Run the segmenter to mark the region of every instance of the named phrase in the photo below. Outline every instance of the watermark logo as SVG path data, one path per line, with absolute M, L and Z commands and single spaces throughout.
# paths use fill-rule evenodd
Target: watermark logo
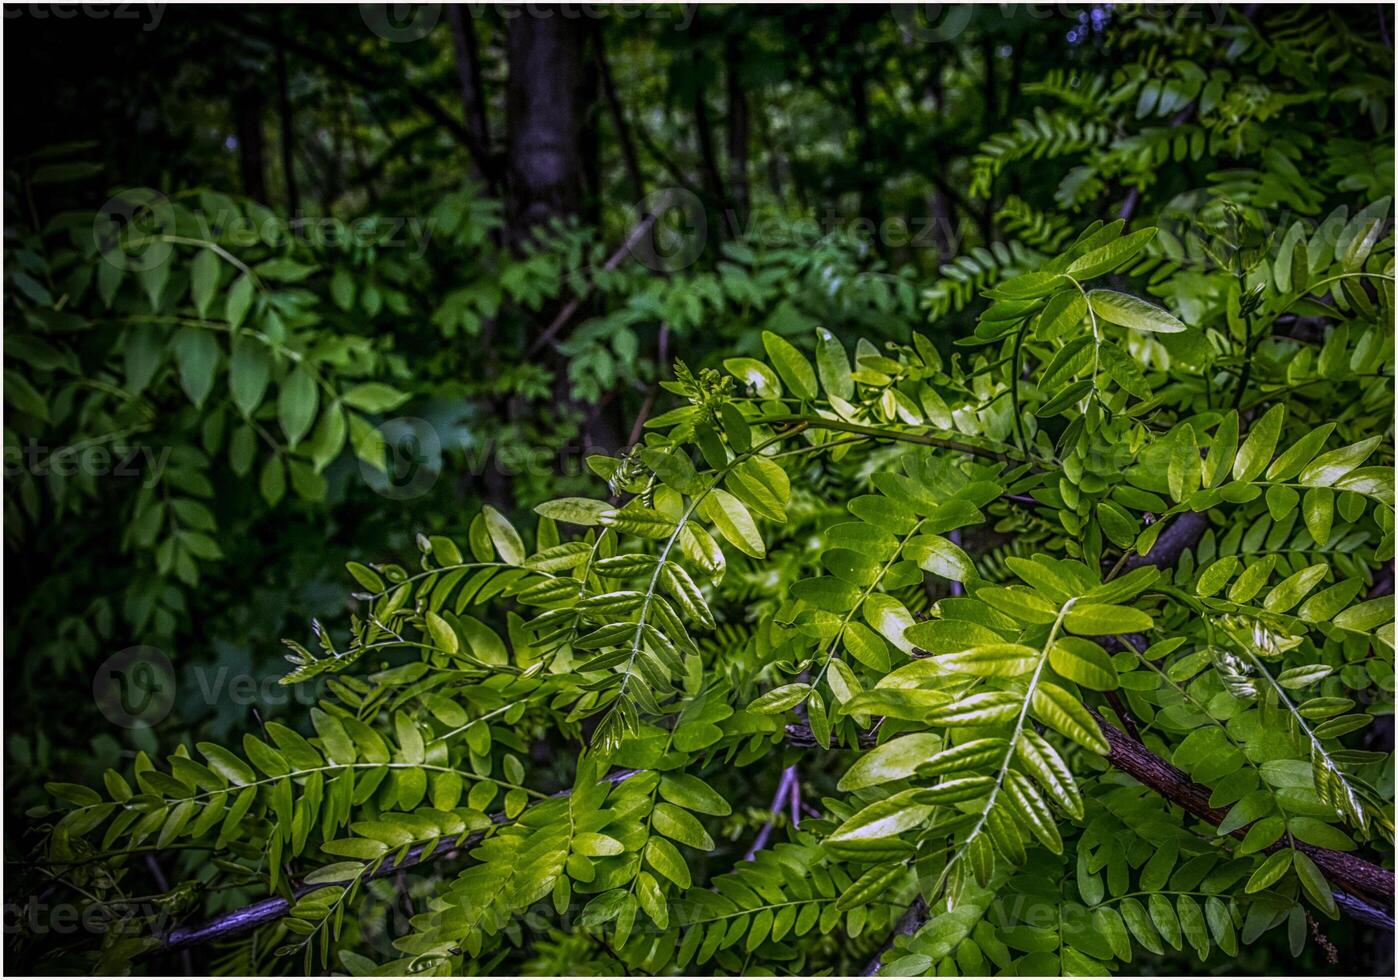
M 423 4 L 396 3 L 392 4 L 359 4 L 359 11 L 364 22 L 374 34 L 392 43 L 411 43 L 427 37 L 439 22 L 442 12 L 442 4 Z
M 26 474 L 38 477 L 54 476 L 62 478 L 99 479 L 107 477 L 137 479 L 143 488 L 149 489 L 161 482 L 172 448 L 167 446 L 158 448 L 148 445 L 130 445 L 109 441 L 118 437 L 109 436 L 71 445 L 49 447 L 31 438 L 24 444 L 13 443 L 5 446 L 3 452 L 3 469 L 5 478 L 10 479 Z
M 142 31 L 149 32 L 157 29 L 164 15 L 166 3 L 134 4 L 130 3 L 108 4 L 47 4 L 31 3 L 27 4 L 6 4 L 4 8 L 4 19 L 9 20 L 24 18 L 42 21 L 50 19 L 61 20 L 71 20 L 79 17 L 95 20 L 140 20 Z
M 657 272 L 674 272 L 688 267 L 700 256 L 708 240 L 708 221 L 706 209 L 698 196 L 682 188 L 663 188 L 649 193 L 630 210 L 629 225 L 633 229 L 627 244 L 632 257 L 641 264 Z
M 104 260 L 122 270 L 136 272 L 149 271 L 169 260 L 174 245 L 166 238 L 175 231 L 176 220 L 174 209 L 170 201 L 158 191 L 150 188 L 131 188 L 120 193 L 106 202 L 94 218 L 93 240 Z
M 98 708 L 109 721 L 122 728 L 137 729 L 153 727 L 168 716 L 174 704 L 176 691 L 174 669 L 168 657 L 158 649 L 146 646 L 133 646 L 118 652 L 101 664 L 94 677 L 93 694 Z
M 953 40 L 963 32 L 971 21 L 974 11 L 973 4 L 916 3 L 912 4 L 891 4 L 892 13 L 905 39 L 911 42 L 938 43 Z
M 384 467 L 380 468 L 361 457 L 359 465 L 364 480 L 375 492 L 392 500 L 410 500 L 424 495 L 434 486 L 442 471 L 442 445 L 436 429 L 424 419 L 404 416 L 388 419 L 376 428 L 385 448 Z

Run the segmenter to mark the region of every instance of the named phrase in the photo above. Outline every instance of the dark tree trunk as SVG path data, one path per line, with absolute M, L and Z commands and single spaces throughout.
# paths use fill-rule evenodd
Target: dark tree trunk
M 292 221 L 298 217 L 299 199 L 294 163 L 295 137 L 289 87 L 288 71 L 285 50 L 279 46 L 277 50 L 277 73 L 281 153 L 281 157 L 288 212 Z
M 869 78 L 863 70 L 858 70 L 851 80 L 851 111 L 856 131 L 856 164 L 855 187 L 857 191 L 859 215 L 869 226 L 870 239 L 880 254 L 886 254 L 886 243 L 880 233 L 882 221 L 882 207 L 879 195 L 878 171 L 872 139 L 873 130 L 870 119 L 868 94 Z
M 490 150 L 490 133 L 484 98 L 474 20 L 469 8 L 460 4 L 450 4 L 447 10 L 452 31 L 454 50 L 462 97 L 464 125 L 472 143 L 488 154 Z M 491 194 L 498 194 L 498 188 L 494 187 L 493 174 L 487 173 L 483 162 L 472 154 L 471 173 L 474 179 L 485 183 Z
M 740 228 L 745 226 L 750 205 L 748 166 L 750 127 L 748 104 L 739 76 L 741 54 L 738 39 L 731 34 L 727 39 L 725 54 L 725 72 L 727 84 L 728 118 L 728 145 L 729 183 L 737 222 Z
M 583 58 L 585 22 L 574 13 L 542 6 L 509 20 L 507 44 L 509 71 L 507 100 L 510 233 L 520 242 L 529 229 L 552 218 L 578 214 L 583 201 L 583 175 L 582 126 L 587 114 L 587 92 Z
M 234 97 L 233 107 L 235 130 L 239 153 L 241 182 L 244 195 L 259 202 L 266 203 L 265 143 L 263 129 L 263 100 L 260 92 L 251 86 L 240 89 Z

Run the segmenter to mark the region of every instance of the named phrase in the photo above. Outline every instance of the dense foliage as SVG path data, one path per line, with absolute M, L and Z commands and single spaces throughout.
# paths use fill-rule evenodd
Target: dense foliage
M 141 41 L 142 69 L 93 87 L 165 71 L 228 113 L 238 168 L 202 118 L 153 96 L 164 126 L 151 146 L 111 147 L 111 125 L 39 131 L 6 172 L 5 334 L 8 754 L 7 902 L 20 913 L 6 951 L 51 969 L 224 972 L 1038 974 L 1225 972 L 1384 968 L 1371 931 L 1393 923 L 1393 60 L 1381 11 L 1084 8 L 1066 23 L 1021 11 L 655 8 L 635 21 L 447 8 L 437 29 L 273 9 L 175 18 Z M 552 148 L 531 152 L 535 131 L 574 141 L 578 171 L 540 191 Z M 279 98 L 281 186 L 268 193 L 259 111 Z M 217 68 L 249 61 L 274 68 L 270 90 L 228 86 Z M 84 943 L 55 926 L 58 904 L 83 917 Z M 289 634 L 280 671 L 266 650 Z

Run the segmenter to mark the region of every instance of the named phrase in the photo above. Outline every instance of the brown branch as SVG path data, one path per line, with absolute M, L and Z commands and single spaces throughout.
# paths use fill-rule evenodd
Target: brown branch
M 1120 572 L 1125 573 L 1147 565 L 1153 565 L 1163 568 L 1175 565 L 1183 553 L 1197 545 L 1210 524 L 1206 513 L 1186 511 L 1175 516 L 1157 537 L 1154 544 L 1145 555 L 1131 554 L 1126 557 Z
M 1215 826 L 1220 824 L 1228 812 L 1209 806 L 1210 791 L 1130 737 L 1089 707 L 1111 748 L 1107 760 L 1113 767 L 1130 775 L 1174 805 Z M 1393 929 L 1392 910 L 1394 882 L 1393 872 L 1350 854 L 1297 842 L 1295 848 L 1310 857 L 1333 886 L 1336 903 L 1343 911 L 1362 922 L 1382 928 Z M 877 975 L 882 966 L 882 959 L 891 950 L 897 935 L 910 935 L 918 931 L 927 919 L 925 904 L 920 896 L 900 921 L 893 934 L 878 955 L 866 968 L 863 976 Z M 1247 827 L 1232 830 L 1232 837 L 1244 838 Z M 1280 840 L 1265 850 L 1266 854 L 1286 846 Z
M 1108 761 L 1112 766 L 1132 776 L 1144 785 L 1191 814 L 1215 826 L 1219 825 L 1229 812 L 1209 805 L 1210 789 L 1194 782 L 1184 773 L 1114 726 L 1089 706 L 1110 746 Z M 1357 898 L 1366 898 L 1391 907 L 1394 893 L 1394 873 L 1354 855 L 1298 842 L 1294 847 L 1311 858 L 1330 882 Z M 1279 840 L 1265 850 L 1269 853 L 1287 846 Z M 1239 827 L 1231 835 L 1241 839 L 1246 835 L 1247 827 Z

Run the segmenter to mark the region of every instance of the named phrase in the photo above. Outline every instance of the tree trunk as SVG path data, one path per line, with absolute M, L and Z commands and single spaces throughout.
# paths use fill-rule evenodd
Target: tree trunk
M 740 81 L 738 68 L 741 56 L 738 39 L 730 34 L 726 42 L 725 57 L 725 72 L 727 84 L 728 118 L 727 123 L 729 178 L 733 206 L 738 227 L 745 227 L 750 206 L 748 163 L 750 124 L 747 98 Z
M 244 195 L 262 203 L 267 202 L 265 167 L 265 143 L 263 129 L 263 101 L 260 91 L 248 85 L 234 95 L 233 108 L 235 129 L 240 165 L 241 182 Z
M 851 81 L 851 111 L 856 132 L 856 161 L 857 171 L 854 182 L 858 197 L 859 216 L 869 226 L 866 230 L 878 253 L 887 257 L 887 244 L 880 233 L 883 217 L 882 206 L 879 194 L 878 170 L 872 139 L 873 130 L 870 119 L 868 93 L 869 77 L 862 69 L 857 71 Z
M 507 47 L 509 78 L 507 91 L 509 206 L 512 238 L 522 242 L 530 229 L 552 218 L 578 214 L 583 200 L 582 125 L 587 113 L 585 75 L 583 63 L 584 23 L 575 13 L 566 17 L 562 8 L 540 5 L 509 20 Z
M 489 153 L 490 139 L 488 119 L 485 106 L 474 21 L 470 9 L 460 4 L 450 4 L 448 8 L 448 16 L 452 31 L 454 50 L 462 97 L 464 124 L 472 142 L 484 152 Z M 477 160 L 473 153 L 471 161 L 471 176 L 484 184 L 492 195 L 499 194 L 491 174 L 487 173 L 483 161 Z
M 295 144 L 293 118 L 289 93 L 289 81 L 285 49 L 279 46 L 277 50 L 277 73 L 281 153 L 282 166 L 289 218 L 294 221 L 298 218 L 299 198 L 294 166 L 294 154 Z

